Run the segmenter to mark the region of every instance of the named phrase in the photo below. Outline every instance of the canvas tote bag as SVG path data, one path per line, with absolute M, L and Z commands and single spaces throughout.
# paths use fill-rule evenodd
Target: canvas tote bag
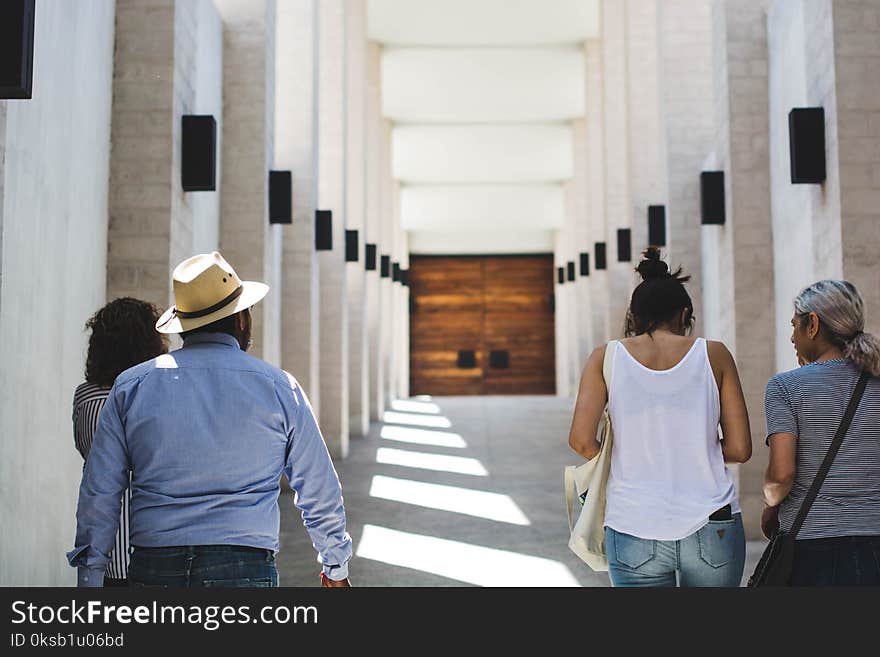
M 607 404 L 602 417 L 600 451 L 594 458 L 579 466 L 567 466 L 564 472 L 564 482 L 570 533 L 569 548 L 576 554 L 594 571 L 608 571 L 608 565 L 605 543 L 605 532 L 604 525 L 606 498 L 606 488 L 610 471 L 613 437 L 612 426 Z M 610 392 L 612 376 L 613 358 L 617 345 L 617 341 L 611 341 L 607 344 L 603 364 L 603 376 L 606 383 L 606 388 Z

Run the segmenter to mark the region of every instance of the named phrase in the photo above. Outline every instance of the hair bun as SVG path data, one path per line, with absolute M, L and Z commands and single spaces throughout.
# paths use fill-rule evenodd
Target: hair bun
M 660 250 L 656 247 L 651 246 L 647 248 L 643 253 L 643 261 L 637 266 L 636 270 L 641 276 L 643 280 L 657 279 L 669 276 L 669 267 L 661 258 Z

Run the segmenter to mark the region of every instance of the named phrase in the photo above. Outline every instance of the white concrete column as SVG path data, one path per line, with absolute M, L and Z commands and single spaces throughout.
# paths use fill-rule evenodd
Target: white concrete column
M 378 43 L 370 42 L 367 48 L 367 71 L 366 76 L 367 94 L 365 112 L 366 128 L 366 215 L 365 242 L 376 245 L 376 269 L 367 273 L 366 296 L 369 343 L 369 402 L 371 419 L 381 421 L 385 405 L 385 379 L 382 364 L 384 356 L 384 344 L 382 338 L 382 300 L 385 286 L 380 277 L 380 257 L 383 249 L 382 236 L 382 197 L 385 178 L 383 167 L 384 157 L 384 129 L 381 116 L 381 82 L 380 78 L 381 48 Z
M 585 165 L 587 204 L 585 209 L 587 233 L 586 250 L 590 255 L 590 272 L 588 283 L 590 294 L 590 311 L 593 342 L 594 347 L 606 342 L 610 336 L 609 321 L 610 316 L 607 271 L 596 269 L 594 243 L 606 241 L 605 190 L 605 141 L 604 118 L 604 95 L 602 45 L 600 41 L 592 40 L 585 43 L 584 49 L 586 85 L 584 145 L 586 160 Z
M 268 171 L 274 162 L 274 136 L 275 0 L 216 0 L 224 23 L 224 84 L 223 177 L 220 240 L 221 251 L 242 279 L 265 281 L 272 289 L 266 299 L 253 308 L 254 329 L 252 353 L 276 365 L 280 364 L 281 240 L 280 226 L 268 224 Z
M 369 351 L 367 317 L 366 274 L 364 267 L 364 239 L 366 232 L 365 168 L 366 160 L 366 76 L 367 72 L 366 49 L 366 11 L 365 0 L 346 0 L 346 80 L 347 90 L 346 117 L 346 194 L 345 207 L 346 229 L 358 231 L 358 261 L 346 264 L 348 294 L 349 384 L 349 426 L 351 436 L 362 436 L 369 432 Z
M 390 189 L 391 225 L 392 237 L 391 260 L 391 283 L 392 287 L 390 325 L 389 380 L 389 402 L 400 398 L 400 370 L 402 334 L 401 311 L 402 286 L 399 281 L 394 282 L 394 267 L 401 267 L 402 239 L 402 231 L 400 225 L 400 186 L 398 181 L 393 180 Z
M 563 276 L 563 283 L 559 282 L 558 273 L 559 269 L 565 270 L 568 238 L 567 232 L 564 226 L 556 230 L 555 239 L 554 264 L 553 274 L 554 280 L 555 312 L 555 350 L 556 372 L 556 396 L 567 397 L 572 394 L 571 385 L 571 363 L 570 320 L 569 287 Z
M 400 337 L 398 345 L 398 374 L 397 395 L 401 398 L 406 398 L 410 396 L 409 387 L 410 337 L 410 315 L 409 311 L 410 295 L 410 287 L 400 284 L 399 289 L 398 321 L 400 326 L 399 333 Z M 399 228 L 400 233 L 399 250 L 400 265 L 402 270 L 409 270 L 409 252 L 407 232 Z M 397 217 L 400 226 L 399 201 Z
M 315 212 L 317 208 L 317 154 L 318 142 L 317 87 L 317 19 L 316 0 L 286 0 L 277 5 L 275 48 L 276 52 L 275 101 L 276 124 L 275 137 L 275 169 L 292 171 L 293 224 L 283 227 L 283 271 L 281 333 L 282 366 L 296 377 L 305 390 L 316 413 L 320 413 L 320 296 L 318 257 L 315 248 Z
M 609 297 L 609 338 L 622 338 L 626 310 L 633 281 L 631 262 L 617 262 L 617 229 L 631 228 L 632 222 L 631 177 L 629 135 L 629 114 L 630 110 L 628 76 L 627 1 L 604 1 L 602 11 L 602 66 L 604 123 L 605 201 L 608 293 Z
M 36 2 L 33 98 L 0 102 L 0 372 L 0 518 L 0 586 L 76 586 L 76 573 L 63 556 L 73 545 L 77 496 L 83 461 L 72 446 L 71 402 L 75 386 L 82 381 L 87 342 L 83 324 L 105 301 L 111 130 L 120 125 L 113 105 L 114 77 L 114 1 L 93 0 L 74 3 Z M 129 51 L 128 65 L 120 72 L 130 81 L 120 102 L 133 113 L 127 126 L 140 146 L 153 145 L 163 153 L 159 166 L 166 172 L 154 191 L 166 206 L 157 215 L 167 246 L 171 132 L 170 91 L 155 99 L 166 129 L 156 143 L 143 135 L 147 112 L 138 112 L 132 95 L 149 95 L 132 80 L 134 53 Z M 127 186 L 127 206 L 120 206 L 118 219 L 131 230 L 149 231 L 151 209 L 139 205 L 151 197 L 137 199 L 136 174 Z M 163 26 L 160 34 L 149 35 L 166 47 L 155 64 L 164 71 L 170 70 L 171 30 Z M 141 86 L 150 88 L 150 76 L 142 59 Z M 154 162 L 144 151 L 141 174 Z M 138 41 L 131 48 L 149 48 L 151 44 Z M 166 25 L 172 24 L 167 14 L 160 19 Z
M 632 248 L 633 262 L 628 265 L 631 270 L 639 263 L 641 253 L 648 245 L 648 228 L 647 209 L 649 205 L 666 205 L 666 181 L 660 108 L 658 20 L 658 3 L 663 0 L 626 0 L 626 26 L 629 123 L 629 156 L 631 184 Z M 634 282 L 640 281 L 636 274 Z
M 318 167 L 318 208 L 332 212 L 333 250 L 318 253 L 320 273 L 320 369 L 321 406 L 320 419 L 323 434 L 332 455 L 338 458 L 347 456 L 349 444 L 348 317 L 347 279 L 344 258 L 346 144 L 345 134 L 347 98 L 345 72 L 345 0 L 321 0 L 318 4 L 318 114 L 319 136 Z
M 565 208 L 565 232 L 566 236 L 563 255 L 565 276 L 564 292 L 566 296 L 566 303 L 569 309 L 567 314 L 568 368 L 568 387 L 572 395 L 576 393 L 581 369 L 580 340 L 581 330 L 580 319 L 581 315 L 580 298 L 577 282 L 577 237 L 578 211 L 579 207 L 576 197 L 578 192 L 576 183 L 573 178 L 564 184 Z M 573 263 L 575 267 L 575 281 L 570 280 L 569 274 L 569 263 Z
M 659 14 L 661 109 L 663 122 L 667 181 L 667 234 L 669 263 L 674 268 L 680 264 L 692 278 L 688 286 L 694 305 L 696 335 L 703 332 L 702 266 L 700 254 L 700 172 L 706 156 L 712 149 L 714 130 L 714 117 L 712 63 L 712 33 L 710 0 L 665 0 L 658 4 Z
M 876 0 L 860 0 L 853 2 L 835 0 L 833 4 L 834 58 L 838 120 L 837 156 L 840 180 L 841 236 L 842 275 L 857 287 L 865 302 L 867 331 L 880 334 L 880 269 L 877 265 L 880 248 L 880 86 L 877 82 L 880 63 L 880 5 Z
M 586 121 L 582 119 L 573 123 L 574 152 L 573 156 L 572 207 L 574 216 L 572 260 L 575 264 L 575 320 L 577 331 L 577 360 L 574 374 L 576 387 L 585 362 L 595 345 L 592 314 L 594 310 L 591 293 L 591 277 L 581 275 L 580 253 L 589 253 L 592 249 L 589 220 L 587 214 L 588 188 L 588 158 Z
M 392 367 L 394 344 L 393 338 L 394 328 L 394 284 L 391 277 L 391 262 L 395 260 L 394 201 L 395 184 L 392 173 L 391 138 L 391 121 L 383 120 L 382 127 L 382 186 L 380 206 L 381 218 L 381 230 L 380 253 L 389 259 L 389 272 L 387 277 L 381 279 L 380 342 L 381 365 L 383 384 L 384 406 L 379 409 L 380 417 L 395 396 Z
M 767 381 L 774 373 L 774 291 L 767 282 L 773 280 L 773 244 L 769 181 L 767 32 L 765 3 L 748 0 L 715 0 L 712 8 L 714 52 L 715 126 L 714 154 L 718 167 L 725 172 L 726 223 L 722 226 L 703 226 L 702 231 L 705 329 L 707 338 L 723 340 L 735 355 L 748 408 L 755 454 L 760 454 L 766 429 L 763 407 L 764 389 Z M 764 459 L 755 458 L 738 467 L 740 497 L 747 533 L 752 538 L 759 538 Z

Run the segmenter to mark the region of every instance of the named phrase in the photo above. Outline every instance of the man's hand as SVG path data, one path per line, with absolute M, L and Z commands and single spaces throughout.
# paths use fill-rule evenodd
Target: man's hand
M 351 587 L 350 581 L 346 578 L 341 580 L 332 580 L 327 577 L 325 573 L 321 572 L 320 574 L 321 586 L 327 588 L 347 587 Z
M 765 505 L 761 520 L 761 526 L 762 532 L 766 538 L 771 539 L 779 528 L 779 522 L 778 518 L 779 506 L 770 507 Z

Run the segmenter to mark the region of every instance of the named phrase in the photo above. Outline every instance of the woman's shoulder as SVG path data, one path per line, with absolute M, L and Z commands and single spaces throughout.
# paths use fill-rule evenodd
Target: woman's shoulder
M 109 394 L 110 388 L 91 383 L 86 381 L 79 384 L 74 392 L 73 404 L 75 407 L 91 401 L 105 400 Z

